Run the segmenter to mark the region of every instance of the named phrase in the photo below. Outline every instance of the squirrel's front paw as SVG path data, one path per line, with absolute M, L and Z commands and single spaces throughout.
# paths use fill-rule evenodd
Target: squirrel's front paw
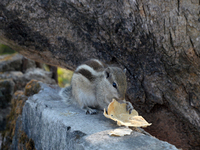
M 126 110 L 130 112 L 128 113 L 131 114 L 131 113 L 134 108 L 132 104 L 130 102 L 126 101 Z
M 97 110 L 95 109 L 94 109 L 87 107 L 85 111 L 86 114 L 91 114 L 89 115 L 97 114 Z

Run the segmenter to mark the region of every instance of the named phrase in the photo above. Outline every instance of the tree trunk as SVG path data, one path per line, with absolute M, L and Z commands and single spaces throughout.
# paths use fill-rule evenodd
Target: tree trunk
M 15 0 L 0 0 L 0 42 L 9 46 L 29 58 L 38 61 L 71 69 L 89 58 L 97 58 L 106 61 L 116 62 L 127 69 L 128 84 L 127 99 L 131 101 L 139 112 L 146 117 L 147 121 L 153 123 L 152 127 L 146 128 L 150 133 L 161 139 L 167 140 L 178 147 L 185 149 L 200 149 L 200 60 L 200 14 L 199 10 L 200 4 L 200 0 L 180 0 L 174 1 L 158 0 L 116 0 L 86 1 L 82 0 L 78 1 L 74 0 L 33 0 L 29 1 Z

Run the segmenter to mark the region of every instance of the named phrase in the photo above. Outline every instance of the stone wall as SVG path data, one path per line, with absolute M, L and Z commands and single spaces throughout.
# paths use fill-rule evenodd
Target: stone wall
M 19 54 L 13 54 L 11 55 L 1 55 L 0 58 L 0 129 L 1 133 L 0 138 L 0 144 L 2 140 L 2 136 L 6 137 L 7 136 L 7 141 L 10 141 L 8 140 L 8 136 L 12 137 L 14 133 L 10 132 L 10 134 L 8 135 L 5 134 L 9 129 L 6 128 L 11 124 L 12 128 L 14 128 L 13 126 L 14 126 L 13 122 L 15 122 L 15 117 L 18 116 L 19 110 L 20 108 L 18 109 L 14 107 L 21 107 L 22 110 L 22 103 L 25 101 L 23 96 L 22 100 L 17 98 L 19 98 L 19 93 L 21 92 L 23 93 L 24 88 L 28 82 L 32 80 L 32 79 L 36 79 L 43 82 L 51 84 L 56 84 L 55 80 L 51 78 L 52 74 L 52 72 L 48 72 L 40 68 L 35 67 L 37 66 L 35 62 L 31 60 L 26 58 Z M 15 104 L 18 99 L 20 103 Z M 16 116 L 13 114 L 17 114 Z
M 20 112 L 17 114 L 15 113 L 14 125 L 11 125 L 10 131 L 5 133 L 7 134 L 14 130 L 14 135 L 12 135 L 12 143 L 3 143 L 3 146 L 10 145 L 11 149 L 17 150 L 22 149 L 28 150 L 35 149 L 37 150 L 42 149 L 69 150 L 67 149 L 88 150 L 92 150 L 97 149 L 101 150 L 106 149 L 114 149 L 119 150 L 123 149 L 146 150 L 161 150 L 159 149 L 168 150 L 177 150 L 176 147 L 166 142 L 157 139 L 141 129 L 135 130 L 132 131 L 131 135 L 122 137 L 117 137 L 109 136 L 108 133 L 113 130 L 120 127 L 114 121 L 110 120 L 103 116 L 103 112 L 99 112 L 98 114 L 94 115 L 86 115 L 85 111 L 72 105 L 68 105 L 62 102 L 61 98 L 58 94 L 60 89 L 58 86 L 46 84 L 33 80 L 26 85 L 24 93 L 18 93 L 17 100 L 15 97 L 15 103 L 13 106 L 19 105 L 20 101 L 22 105 L 19 107 L 13 107 L 13 112 Z

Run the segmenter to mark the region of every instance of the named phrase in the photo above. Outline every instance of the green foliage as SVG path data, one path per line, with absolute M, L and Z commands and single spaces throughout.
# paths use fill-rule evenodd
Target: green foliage
M 46 71 L 50 71 L 50 67 L 46 64 L 42 64 L 42 68 Z
M 0 43 L 0 55 L 5 54 L 11 54 L 16 52 L 9 47 Z
M 64 87 L 70 85 L 71 78 L 73 73 L 73 71 L 67 70 L 62 68 L 58 68 L 57 70 L 58 78 L 58 84 L 60 87 Z

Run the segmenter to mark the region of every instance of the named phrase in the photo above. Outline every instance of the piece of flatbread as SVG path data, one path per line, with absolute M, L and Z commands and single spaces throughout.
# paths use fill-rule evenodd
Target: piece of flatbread
M 122 128 L 118 128 L 110 132 L 109 133 L 110 136 L 121 136 L 130 135 L 133 130 L 129 128 L 124 127 Z
M 105 108 L 104 111 L 104 116 L 115 121 L 117 121 L 117 123 L 119 126 L 123 125 L 129 127 L 127 126 L 136 127 L 146 127 L 151 125 L 151 123 L 148 123 L 143 117 L 138 115 L 138 113 L 134 108 L 131 113 L 130 115 L 126 108 L 126 103 L 120 103 L 113 99 L 113 101 L 108 105 L 107 114 Z

